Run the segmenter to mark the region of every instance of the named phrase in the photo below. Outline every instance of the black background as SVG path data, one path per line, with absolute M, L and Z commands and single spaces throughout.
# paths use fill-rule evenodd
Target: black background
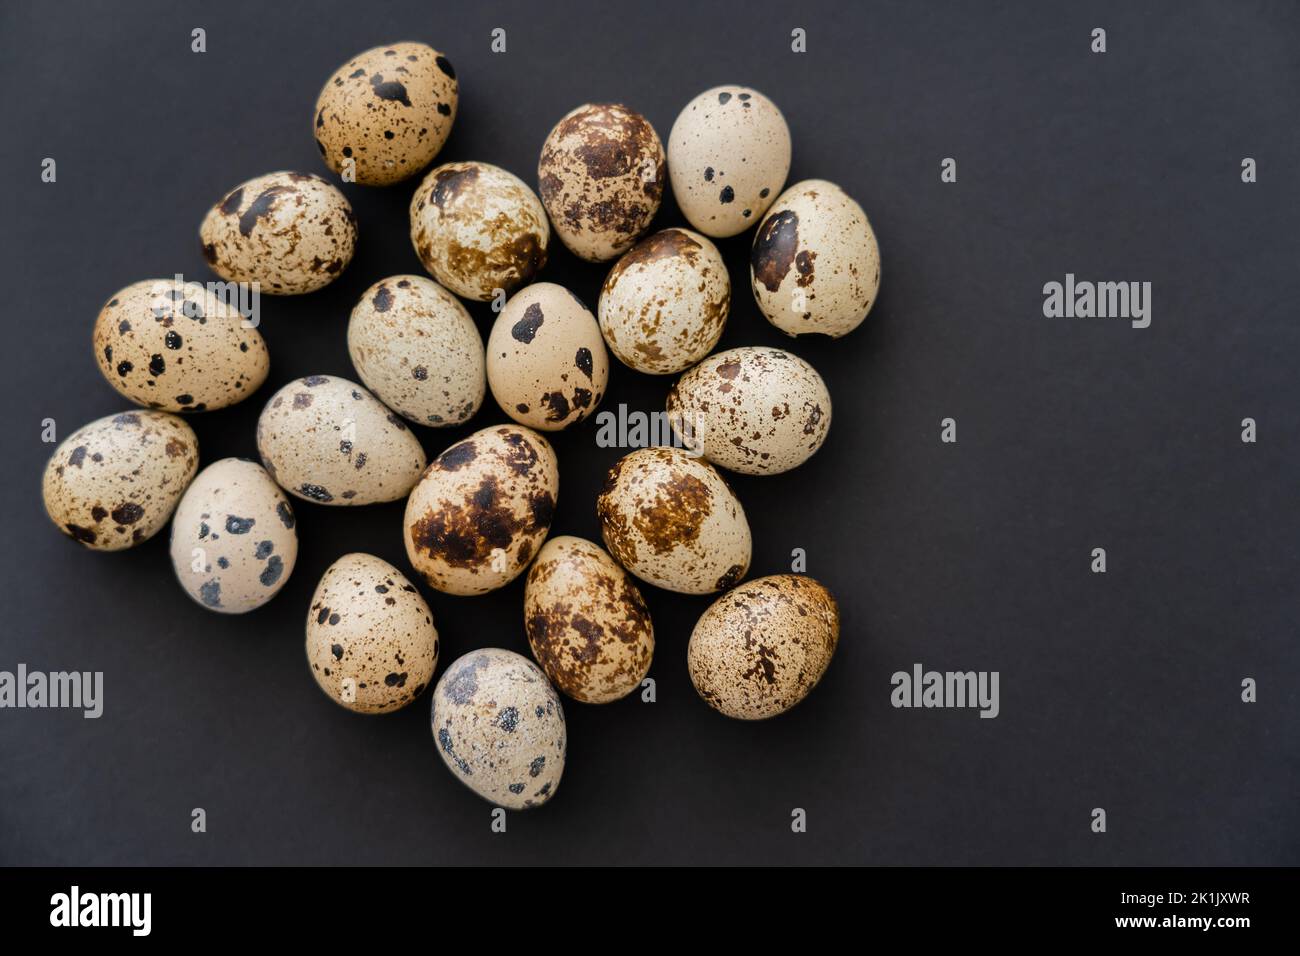
M 0 237 L 4 501 L 0 669 L 104 671 L 105 716 L 87 721 L 74 711 L 0 710 L 0 863 L 533 863 L 537 862 L 1258 864 L 1300 862 L 1297 419 L 1300 14 L 1292 4 L 1115 3 L 1054 12 L 1042 4 L 707 4 L 657 0 L 631 4 L 5 3 L 0 9 L 4 214 Z M 369 719 L 340 709 L 315 687 L 302 653 L 304 613 L 320 573 L 343 552 L 369 551 L 407 569 L 399 531 L 403 505 L 332 509 L 297 501 L 301 550 L 291 581 L 271 604 L 241 619 L 207 613 L 181 592 L 169 567 L 165 533 L 129 553 L 91 554 L 58 535 L 41 511 L 42 418 L 55 418 L 60 436 L 127 405 L 99 376 L 89 346 L 94 315 L 114 290 L 145 277 L 208 278 L 195 233 L 206 208 L 239 181 L 277 168 L 324 172 L 309 131 L 314 97 L 331 70 L 362 48 L 403 39 L 427 41 L 451 57 L 461 80 L 460 115 L 440 160 L 485 159 L 534 182 L 537 153 L 553 122 L 584 101 L 622 101 L 645 113 L 665 140 L 678 110 L 697 92 L 726 81 L 756 86 L 783 108 L 795 143 L 790 181 L 820 177 L 839 182 L 866 208 L 882 245 L 883 291 L 867 323 L 841 341 L 786 340 L 760 317 L 747 286 L 748 234 L 719 243 L 733 275 L 734 309 L 720 348 L 759 343 L 790 348 L 823 373 L 835 402 L 826 446 L 794 473 L 733 480 L 755 533 L 753 576 L 788 571 L 793 547 L 842 603 L 841 647 L 822 685 L 791 714 L 755 725 L 721 718 L 694 695 L 685 667 L 685 641 L 708 601 L 644 588 L 655 619 L 657 703 L 568 704 L 569 760 L 557 799 L 490 832 L 490 809 L 441 766 L 428 726 L 428 696 L 399 714 Z M 259 395 L 237 407 L 192 419 L 206 461 L 255 454 L 254 427 L 264 399 L 291 377 L 320 372 L 354 378 L 344 339 L 350 305 L 377 278 L 420 269 L 406 233 L 410 183 L 383 190 L 344 185 L 361 221 L 359 253 L 339 281 L 316 295 L 261 302 L 273 373 Z M 443 638 L 443 663 L 488 644 L 524 651 L 521 580 L 488 598 L 454 598 L 425 590 Z M 1001 672 L 1001 716 L 891 708 L 889 676 L 913 665 Z M 1070 272 L 1087 279 L 1153 282 L 1153 325 L 1140 331 L 1117 319 L 1044 319 L 1041 286 Z M 592 422 L 554 437 L 563 475 L 554 531 L 599 539 L 593 499 L 618 450 L 596 448 Z M 640 376 L 615 363 L 605 408 L 660 409 L 669 380 Z M 593 307 L 606 269 L 578 262 L 556 243 L 544 279 L 568 285 Z M 430 454 L 503 417 L 490 400 L 468 428 L 418 432 Z M 1091 548 L 1107 548 L 1109 572 L 1089 573 Z M 684 224 L 669 196 L 655 226 Z M 1240 182 L 1243 156 L 1258 160 L 1259 183 Z M 1240 702 L 1241 679 L 1259 681 L 1259 703 Z M 940 183 L 940 161 L 958 159 L 958 183 Z M 958 420 L 958 443 L 939 442 L 943 417 Z M 1108 810 L 1108 833 L 1090 832 L 1092 807 Z M 1089 52 L 1095 26 L 1108 29 L 1108 53 Z M 1245 416 L 1259 421 L 1259 443 L 1240 442 Z M 58 183 L 40 182 L 42 158 L 57 159 Z M 508 52 L 490 53 L 492 28 L 507 29 Z M 807 29 L 807 54 L 790 52 L 792 28 Z M 208 833 L 190 832 L 193 807 L 207 810 Z M 207 29 L 207 53 L 190 52 L 192 28 Z M 808 833 L 790 832 L 794 807 L 808 811 Z M 472 306 L 486 338 L 491 311 Z

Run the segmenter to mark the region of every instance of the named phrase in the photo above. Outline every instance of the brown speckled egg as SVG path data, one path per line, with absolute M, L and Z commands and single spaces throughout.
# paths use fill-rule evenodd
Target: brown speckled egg
M 617 262 L 605 280 L 598 304 L 600 328 L 611 350 L 626 366 L 650 374 L 669 374 L 682 371 L 704 358 L 714 347 L 723 333 L 730 309 L 731 289 L 727 269 L 715 245 L 703 236 L 686 229 L 668 228 L 641 241 Z
M 653 447 L 636 450 L 618 461 L 609 472 L 596 505 L 604 542 L 610 553 L 636 577 L 667 590 L 691 594 L 711 593 L 733 586 L 748 571 L 752 549 L 751 534 L 743 508 L 729 486 L 711 465 L 675 447 Z
M 142 543 L 158 532 L 166 523 L 198 469 L 199 454 L 197 438 L 191 428 L 177 416 L 153 411 L 131 411 L 95 420 L 74 432 L 55 449 L 46 466 L 41 487 L 47 515 L 65 534 L 94 550 L 117 551 Z
M 763 94 L 742 86 L 720 86 L 698 95 L 679 114 L 670 133 L 668 148 L 669 169 L 674 195 L 683 214 L 696 230 L 715 238 L 737 235 L 759 221 L 782 189 L 791 165 L 791 140 L 788 126 L 779 109 Z
M 425 269 L 444 286 L 464 298 L 486 301 L 532 281 L 546 264 L 550 230 L 545 211 L 539 199 L 523 181 L 505 170 L 482 162 L 457 162 L 439 166 L 429 172 L 413 195 L 410 207 L 410 226 L 412 243 Z
M 394 711 L 415 700 L 432 681 L 440 644 L 429 607 L 414 586 L 391 564 L 370 554 L 352 553 L 339 558 L 325 571 L 313 595 L 306 622 L 306 654 L 312 673 L 321 689 L 337 703 L 359 713 L 381 713 Z
M 577 423 L 593 413 L 603 397 L 608 383 L 609 360 L 598 324 L 586 306 L 564 287 L 550 283 L 537 283 L 520 291 L 508 301 L 493 324 L 487 347 L 487 378 L 492 394 L 504 412 L 517 422 L 541 430 L 556 431 Z
M 364 293 L 352 312 L 347 334 L 350 357 L 363 383 L 385 404 L 409 420 L 434 427 L 456 426 L 470 419 L 480 407 L 487 387 L 482 338 L 472 318 L 457 298 L 428 278 L 401 274 L 379 281 Z
M 171 532 L 170 555 L 179 583 L 192 598 L 206 608 L 221 613 L 242 614 L 264 605 L 284 587 L 295 565 L 298 548 L 295 517 L 286 497 L 259 464 L 244 459 L 225 458 L 207 466 L 194 480 L 177 509 Z
M 393 184 L 419 173 L 436 157 L 450 133 L 458 107 L 458 85 L 454 68 L 445 56 L 423 43 L 403 42 L 366 50 L 336 70 L 320 91 L 314 115 L 314 134 L 318 148 L 331 170 L 344 175 L 351 169 L 356 183 L 378 186 Z
M 245 326 L 245 317 L 202 284 L 159 279 L 139 281 L 117 292 L 100 310 L 93 332 L 94 351 L 101 373 L 118 392 L 140 405 L 167 411 L 195 412 L 222 408 L 243 400 L 263 383 L 269 371 L 269 355 L 258 329 Z
M 578 537 L 562 536 L 545 542 L 525 581 L 524 621 L 532 653 L 557 688 L 580 702 L 599 704 L 622 698 L 637 689 L 650 668 L 654 649 L 653 629 L 649 611 L 637 587 L 619 565 L 598 545 Z
M 558 236 L 574 255 L 591 262 L 606 261 L 626 251 L 649 226 L 659 207 L 666 179 L 664 148 L 651 124 L 642 115 L 618 104 L 587 104 L 572 111 L 557 123 L 543 145 L 538 168 L 540 195 Z
M 504 425 L 484 429 L 445 450 L 429 466 L 408 498 L 404 521 L 404 541 L 410 563 L 431 587 L 446 593 L 462 595 L 483 594 L 508 584 L 528 566 L 548 534 L 559 490 L 558 463 L 550 444 L 541 435 L 520 426 Z
M 823 379 L 807 362 L 784 350 L 761 347 L 743 347 L 714 354 L 683 375 L 668 393 L 667 412 L 672 427 L 684 445 L 700 452 L 712 463 L 739 473 L 758 475 L 783 473 L 803 463 L 819 449 L 827 434 L 831 417 L 831 400 Z
M 448 667 L 435 689 L 432 711 L 432 729 L 438 751 L 453 775 L 486 801 L 508 809 L 523 809 L 542 805 L 554 796 L 563 772 L 567 749 L 565 720 L 560 699 L 538 667 L 522 655 L 503 649 L 485 648 L 461 656 Z
M 689 641 L 687 655 L 689 673 L 698 693 L 711 707 L 732 718 L 751 720 L 769 718 L 785 712 L 804 699 L 825 673 L 839 638 L 839 612 L 833 596 L 823 585 L 806 576 L 785 574 L 761 578 L 745 583 L 719 598 L 701 616 Z
M 272 397 L 261 414 L 257 428 L 257 445 L 264 467 L 283 488 L 300 498 L 329 505 L 360 505 L 397 500 L 409 493 L 426 465 L 425 452 L 404 421 L 357 384 L 338 377 L 315 375 L 290 382 Z
M 274 172 L 250 180 L 234 188 L 207 213 L 199 229 L 204 255 L 212 270 L 227 281 L 257 283 L 262 294 L 288 295 L 312 292 L 332 282 L 351 261 L 357 241 L 356 217 L 343 194 L 322 177 L 294 172 Z
M 865 319 L 877 297 L 880 279 L 880 256 L 874 232 L 861 206 L 836 185 L 822 180 L 805 180 L 790 187 L 778 200 L 757 230 L 751 254 L 751 284 L 760 310 L 773 325 L 792 337 L 813 332 L 839 337 L 849 333 Z

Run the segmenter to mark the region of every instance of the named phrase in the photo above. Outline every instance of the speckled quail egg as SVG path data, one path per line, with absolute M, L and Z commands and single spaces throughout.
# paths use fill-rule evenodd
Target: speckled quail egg
M 288 295 L 312 292 L 335 280 L 352 259 L 357 240 L 356 218 L 344 195 L 322 177 L 294 172 L 275 172 L 252 179 L 234 188 L 207 213 L 199 229 L 204 255 L 212 270 L 227 281 L 257 283 L 262 294 Z
M 394 567 L 380 558 L 364 553 L 351 553 L 339 558 L 325 571 L 313 595 L 306 622 L 306 652 L 312 673 L 321 689 L 337 703 L 359 713 L 381 713 L 396 710 L 415 700 L 432 681 L 440 644 L 429 607 L 414 586 Z
M 559 491 L 558 463 L 549 442 L 536 432 L 512 424 L 487 428 L 448 448 L 431 463 L 408 498 L 404 521 L 404 541 L 410 563 L 431 587 L 446 593 L 462 595 L 483 594 L 508 584 L 528 566 L 548 533 Z
M 742 86 L 719 86 L 700 94 L 681 111 L 670 132 L 668 148 L 669 172 L 675 197 L 683 214 L 695 229 L 714 238 L 735 236 L 757 222 L 782 190 L 791 165 L 791 136 L 781 111 L 764 94 Z
M 819 332 L 837 338 L 850 332 L 864 320 L 876 300 L 880 279 L 880 256 L 874 232 L 861 206 L 835 184 L 821 180 L 805 180 L 790 187 L 777 201 L 757 230 L 751 254 L 751 280 L 757 304 L 771 323 L 790 336 Z
M 715 245 L 703 236 L 686 229 L 668 228 L 641 241 L 617 262 L 605 280 L 598 304 L 600 328 L 611 350 L 626 366 L 650 374 L 668 374 L 682 371 L 704 358 L 714 347 L 723 333 L 730 309 L 731 289 L 727 269 Z
M 55 449 L 46 466 L 41 487 L 47 515 L 65 534 L 93 550 L 117 551 L 142 543 L 158 532 L 166 523 L 198 469 L 199 453 L 196 435 L 184 421 L 173 415 L 152 411 L 131 411 L 95 420 L 74 432 Z
M 172 527 L 170 554 L 175 573 L 185 591 L 202 606 L 220 613 L 238 614 L 254 610 L 272 599 L 286 583 L 295 565 L 298 548 L 294 514 L 288 500 L 259 464 L 245 459 L 227 458 L 208 465 L 195 479 L 177 507 Z
M 450 133 L 458 107 L 458 85 L 454 68 L 445 56 L 423 43 L 405 42 L 368 49 L 340 67 L 326 82 L 317 100 L 314 116 L 314 134 L 318 148 L 330 169 L 363 185 L 385 186 L 418 174 L 436 157 Z
M 438 751 L 453 774 L 483 799 L 506 809 L 522 809 L 539 806 L 554 796 L 563 772 L 567 748 L 566 726 L 560 699 L 536 664 L 521 655 L 504 649 L 486 648 L 461 656 L 448 667 L 435 689 L 432 711 L 432 728 Z
M 426 465 L 426 456 L 420 444 L 404 422 L 360 386 L 339 377 L 314 375 L 293 381 L 279 390 L 266 405 L 257 424 L 257 446 L 264 466 L 281 487 L 303 499 L 329 505 L 360 505 L 397 500 L 409 493 Z
M 572 111 L 557 123 L 546 139 L 539 159 L 538 176 L 541 197 L 559 238 L 577 257 L 594 262 L 609 260 L 627 250 L 649 226 L 659 207 L 666 179 L 665 153 L 658 135 L 645 117 L 620 104 L 587 104 Z
M 606 478 L 596 506 L 606 548 L 624 567 L 639 578 L 667 590 L 691 594 L 705 594 L 729 588 L 746 575 L 753 545 L 744 509 L 728 485 L 710 464 L 675 447 L 651 447 L 634 451 L 615 463 Z
M 712 707 L 730 717 L 749 720 L 764 719 L 783 713 L 804 699 L 825 673 L 839 638 L 839 612 L 833 596 L 823 585 L 806 576 L 786 574 L 760 578 L 743 584 L 719 598 L 701 616 L 690 638 L 687 654 L 688 670 L 699 695 Z
M 487 346 L 487 378 L 492 394 L 505 413 L 521 424 L 545 431 L 559 430 L 582 421 L 597 408 L 607 388 L 609 364 L 599 325 L 586 306 L 564 287 L 550 283 L 537 283 L 520 291 L 508 301 L 494 322 Z
M 457 162 L 439 166 L 429 172 L 413 195 L 410 207 L 411 241 L 425 269 L 444 286 L 464 298 L 486 301 L 530 282 L 546 263 L 550 232 L 546 213 L 539 199 L 523 181 L 505 170 L 482 162 Z
M 821 376 L 805 361 L 787 351 L 761 347 L 741 347 L 712 355 L 682 376 L 669 392 L 667 403 L 668 420 L 684 446 L 700 452 L 713 464 L 744 474 L 776 474 L 795 468 L 814 454 L 826 438 L 831 418 L 831 399 Z
M 580 702 L 599 704 L 619 699 L 636 690 L 650 668 L 654 649 L 653 629 L 649 612 L 640 592 L 625 571 L 598 545 L 578 537 L 562 536 L 545 542 L 526 579 L 524 606 L 525 627 L 533 655 L 557 688 Z
M 137 282 L 117 292 L 99 312 L 93 331 L 94 352 L 101 372 L 117 391 L 140 405 L 170 411 L 202 411 L 222 408 L 243 400 L 263 383 L 269 371 L 269 355 L 258 329 L 245 326 L 245 316 L 202 284 L 159 279 Z
M 351 314 L 347 335 L 349 353 L 362 382 L 387 406 L 413 422 L 436 427 L 454 426 L 469 420 L 481 405 L 487 387 L 483 343 L 475 322 L 457 298 L 428 278 L 400 274 L 374 284 L 361 297 Z

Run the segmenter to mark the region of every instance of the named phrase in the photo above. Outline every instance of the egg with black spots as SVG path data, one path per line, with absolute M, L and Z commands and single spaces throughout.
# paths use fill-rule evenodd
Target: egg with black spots
M 199 452 L 197 437 L 187 423 L 175 415 L 154 411 L 135 410 L 98 419 L 73 432 L 58 446 L 47 462 L 42 481 L 42 496 L 47 515 L 63 533 L 91 550 L 118 551 L 143 543 L 163 528 L 198 470 Z
M 317 685 L 335 702 L 355 712 L 370 714 L 392 712 L 414 701 L 431 682 L 439 650 L 439 640 L 430 609 L 413 584 L 388 562 L 367 553 L 350 553 L 338 559 L 323 573 L 312 598 L 306 621 L 306 655 Z
M 503 411 L 518 423 L 544 431 L 556 431 L 578 423 L 592 415 L 604 396 L 608 383 L 609 361 L 599 325 L 587 307 L 564 287 L 551 283 L 535 283 L 511 297 L 495 320 L 487 345 L 487 378 L 492 394 Z
M 225 614 L 245 613 L 266 604 L 284 587 L 295 566 L 298 550 L 295 514 L 287 498 L 259 464 L 245 459 L 226 458 L 206 466 L 193 481 L 177 508 L 172 524 L 170 556 L 177 578 L 187 594 L 206 609 Z

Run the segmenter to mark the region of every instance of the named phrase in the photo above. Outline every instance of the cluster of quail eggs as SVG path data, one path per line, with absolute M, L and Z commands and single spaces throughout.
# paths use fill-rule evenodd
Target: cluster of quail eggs
M 864 320 L 877 295 L 881 267 L 874 233 L 860 205 L 833 183 L 811 179 L 786 187 L 792 140 L 782 112 L 762 93 L 736 85 L 709 89 L 684 106 L 664 144 L 647 118 L 622 105 L 584 104 L 561 118 L 541 146 L 536 193 L 521 177 L 485 162 L 433 163 L 457 116 L 459 84 L 448 57 L 422 43 L 399 43 L 362 52 L 329 76 L 313 111 L 314 138 L 328 169 L 365 186 L 388 186 L 422 175 L 409 206 L 410 241 L 429 276 L 393 275 L 371 284 L 351 311 L 346 343 L 359 382 L 321 373 L 285 383 L 267 400 L 255 432 L 259 460 L 227 458 L 201 468 L 197 440 L 183 415 L 225 408 L 259 391 L 271 369 L 266 343 L 240 312 L 203 283 L 135 281 L 110 297 L 93 325 L 94 354 L 104 378 L 136 407 L 88 424 L 63 441 L 46 466 L 42 496 L 52 522 L 86 548 L 112 551 L 140 545 L 171 521 L 170 556 L 180 585 L 202 607 L 226 615 L 249 612 L 272 600 L 292 574 L 298 549 L 294 499 L 337 508 L 406 499 L 402 536 L 413 577 L 372 554 L 344 554 L 322 576 L 305 614 L 307 665 L 323 692 L 356 713 L 387 713 L 416 701 L 436 676 L 440 642 L 432 612 L 412 578 L 445 595 L 482 595 L 526 574 L 522 624 L 533 659 L 498 647 L 472 650 L 446 666 L 433 692 L 432 729 L 437 751 L 453 774 L 494 805 L 520 809 L 545 803 L 558 789 L 567 750 L 561 694 L 588 705 L 620 700 L 642 686 L 656 649 L 651 614 L 637 582 L 693 596 L 725 592 L 702 613 L 686 648 L 690 676 L 702 700 L 730 718 L 768 719 L 798 704 L 824 675 L 840 636 L 837 604 L 826 587 L 801 574 L 746 580 L 753 545 L 743 506 L 721 472 L 768 476 L 798 467 L 823 445 L 832 418 L 828 389 L 813 366 L 785 350 L 747 346 L 714 354 L 731 310 L 731 281 L 714 241 L 754 229 L 749 280 L 761 313 L 785 334 L 843 336 Z M 203 254 L 216 276 L 275 295 L 306 294 L 328 285 L 347 268 L 358 242 L 358 221 L 342 191 L 320 174 L 280 171 L 252 178 L 219 197 L 199 226 Z M 611 355 L 638 373 L 678 376 L 667 391 L 666 412 L 681 445 L 635 449 L 612 466 L 595 506 L 605 544 L 550 533 L 559 490 L 560 462 L 545 436 L 591 417 L 606 395 Z M 585 262 L 611 264 L 594 313 L 566 288 L 541 280 L 555 238 Z M 510 422 L 485 427 L 429 460 L 411 425 L 442 429 L 471 421 L 489 392 Z M 460 299 L 484 301 L 508 294 L 485 341 Z M 689 226 L 650 231 L 668 183 Z

